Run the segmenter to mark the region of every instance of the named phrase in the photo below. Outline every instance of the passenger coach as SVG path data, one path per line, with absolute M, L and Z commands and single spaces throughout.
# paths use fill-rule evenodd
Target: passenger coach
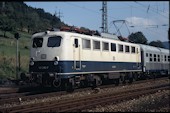
M 142 56 L 141 55 L 142 63 L 142 69 L 144 74 L 157 76 L 160 75 L 165 75 L 169 74 L 170 70 L 169 64 L 170 60 L 169 51 L 168 49 L 158 48 L 160 47 L 154 47 L 152 46 L 139 44 L 141 48 Z

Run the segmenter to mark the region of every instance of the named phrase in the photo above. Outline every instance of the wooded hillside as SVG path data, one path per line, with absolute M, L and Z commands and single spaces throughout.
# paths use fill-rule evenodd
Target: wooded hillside
M 10 31 L 13 32 L 17 30 L 22 31 L 29 32 L 27 33 L 32 33 L 36 32 L 43 31 L 49 28 L 55 27 L 56 28 L 65 25 L 63 22 L 61 22 L 59 18 L 54 15 L 51 14 L 46 12 L 42 9 L 38 8 L 33 8 L 28 6 L 23 2 L 0 2 L 0 30 L 4 31 L 4 34 L 6 31 Z

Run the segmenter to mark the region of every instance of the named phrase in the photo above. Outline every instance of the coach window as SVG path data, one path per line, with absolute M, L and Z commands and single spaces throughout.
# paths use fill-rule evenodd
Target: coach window
M 109 44 L 105 42 L 101 43 L 103 44 L 102 47 L 103 45 L 103 50 L 109 50 Z
M 100 41 L 93 41 L 93 49 L 98 49 L 99 51 L 100 47 Z
M 170 56 L 168 56 L 168 60 L 170 63 Z
M 111 43 L 111 51 L 116 51 L 116 44 L 115 43 Z
M 49 37 L 48 40 L 47 46 L 50 47 L 59 47 L 61 42 L 61 36 L 52 36 L 54 37 Z
M 130 46 L 125 46 L 125 52 L 130 52 L 129 47 Z
M 160 55 L 158 55 L 158 62 L 160 62 Z
M 165 61 L 167 61 L 166 58 L 166 54 L 164 57 Z
M 150 61 L 152 61 L 152 54 L 150 54 Z
M 135 53 L 135 47 L 132 46 L 131 49 L 131 53 Z
M 91 47 L 90 40 L 84 39 L 82 39 L 82 45 L 83 49 L 90 49 Z
M 33 45 L 32 46 L 33 48 L 42 47 L 43 42 L 43 38 L 37 37 L 36 36 L 33 40 Z
M 118 45 L 119 49 L 119 52 L 123 52 L 123 45 L 118 44 L 120 45 Z
M 156 62 L 156 54 L 154 54 L 154 62 Z

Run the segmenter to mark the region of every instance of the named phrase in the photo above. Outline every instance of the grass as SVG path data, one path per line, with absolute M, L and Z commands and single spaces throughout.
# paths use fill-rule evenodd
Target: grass
M 12 46 L 0 45 L 0 55 L 5 56 L 16 56 L 16 46 Z M 19 46 L 19 51 L 22 57 L 24 55 L 28 56 L 29 54 L 29 49 L 21 48 Z
M 16 39 L 15 39 L 13 34 L 9 32 L 6 33 L 6 38 L 2 37 L 4 32 L 0 31 L 0 78 L 8 78 L 10 77 L 15 78 L 16 74 Z M 28 72 L 29 60 L 29 52 L 30 44 L 31 34 L 30 34 L 23 32 L 19 32 L 20 36 L 20 39 L 18 40 L 19 44 L 20 60 L 21 61 L 20 63 L 21 71 L 19 72 Z

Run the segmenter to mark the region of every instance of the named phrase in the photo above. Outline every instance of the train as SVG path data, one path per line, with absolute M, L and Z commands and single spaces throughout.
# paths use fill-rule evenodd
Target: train
M 54 30 L 50 30 L 33 34 L 31 38 L 30 53 L 29 74 L 21 73 L 20 79 L 27 82 L 33 82 L 43 86 L 62 87 L 68 90 L 72 90 L 77 87 L 93 86 L 95 87 L 103 84 L 107 82 L 113 82 L 116 84 L 130 82 L 130 83 L 136 80 L 146 78 L 154 78 L 157 76 L 166 76 L 170 74 L 170 68 L 169 64 L 170 60 L 169 50 L 157 47 L 153 47 L 148 45 L 138 44 L 132 43 L 124 40 L 120 40 L 118 36 L 112 34 L 100 33 L 93 31 L 89 32 L 81 31 L 80 29 L 70 28 L 65 28 Z

